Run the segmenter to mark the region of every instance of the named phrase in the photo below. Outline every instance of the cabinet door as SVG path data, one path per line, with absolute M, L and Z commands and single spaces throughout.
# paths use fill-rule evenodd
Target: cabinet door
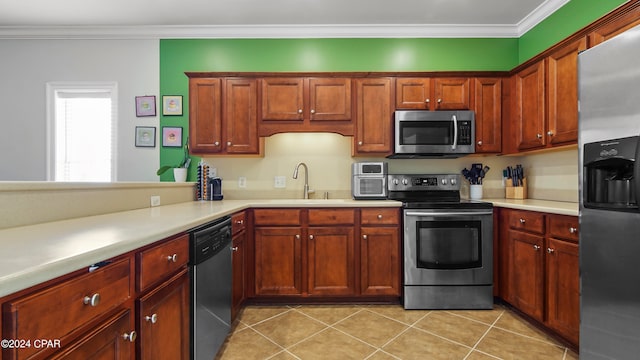
M 515 75 L 515 104 L 514 119 L 516 122 L 518 150 L 525 150 L 542 147 L 546 146 L 545 125 L 544 68 L 544 61 L 539 61 Z
M 255 289 L 256 295 L 302 295 L 302 231 L 301 227 L 269 228 L 262 228 L 258 227 L 255 231 Z
M 546 134 L 551 145 L 571 143 L 577 142 L 578 120 L 578 80 L 577 61 L 579 52 L 586 49 L 586 37 L 566 46 L 550 55 L 547 59 L 548 67 L 547 78 L 547 98 L 548 112 L 547 116 L 548 126 Z
M 579 251 L 578 244 L 564 241 L 552 238 L 548 238 L 546 262 L 547 278 L 547 325 L 557 331 L 575 344 L 577 344 L 579 339 L 580 305 L 579 294 Z
M 361 295 L 387 295 L 400 296 L 400 276 L 401 272 L 400 245 L 400 237 L 398 227 L 361 227 L 361 235 Z
M 543 321 L 544 297 L 544 273 L 543 262 L 544 258 L 542 249 L 543 243 L 543 237 L 512 230 L 508 232 L 511 244 L 510 283 L 509 291 L 510 299 L 516 307 L 525 313 L 540 321 Z
M 310 295 L 355 295 L 355 282 L 354 227 L 309 227 L 308 244 L 308 291 Z
M 470 78 L 434 78 L 434 90 L 435 103 L 431 105 L 433 110 L 466 110 L 470 109 Z
M 392 78 L 368 78 L 368 79 L 356 79 L 356 136 L 354 139 L 354 156 L 363 155 L 378 154 L 383 155 L 390 154 L 393 150 L 393 113 L 391 96 L 392 96 Z
M 164 359 L 189 360 L 190 354 L 189 342 L 190 343 L 189 316 L 190 310 L 189 303 L 190 299 L 188 269 L 184 269 L 167 282 L 143 296 L 137 301 L 139 330 L 138 351 L 140 359 Z
M 213 153 L 219 152 L 223 149 L 221 108 L 221 79 L 215 78 L 191 78 L 189 82 L 189 144 L 191 151 Z
M 225 144 L 226 152 L 230 154 L 255 154 L 259 152 L 259 142 L 257 130 L 257 91 L 255 79 L 226 79 L 224 97 L 225 104 L 224 111 L 224 122 Z
M 501 132 L 502 116 L 502 80 L 499 78 L 476 78 L 474 82 L 475 86 L 474 107 L 476 123 L 476 153 L 493 153 L 500 152 L 502 148 Z
M 430 109 L 431 99 L 431 78 L 396 78 L 396 88 L 395 105 L 396 109 Z
M 61 352 L 52 357 L 48 358 L 52 360 L 84 360 L 89 359 L 112 360 L 129 360 L 134 358 L 134 343 L 136 339 L 132 311 L 128 309 L 120 312 L 89 333 L 78 341 L 75 342 Z
M 304 117 L 303 113 L 304 103 L 304 82 L 302 78 L 265 78 L 261 80 L 262 86 L 262 104 L 261 121 L 302 121 Z
M 347 78 L 309 78 L 309 118 L 312 124 L 317 121 L 351 121 L 351 79 Z
M 241 231 L 233 236 L 232 245 L 232 302 L 231 317 L 233 321 L 241 308 L 243 302 L 245 298 L 245 256 L 246 252 L 245 248 L 246 242 L 246 231 Z

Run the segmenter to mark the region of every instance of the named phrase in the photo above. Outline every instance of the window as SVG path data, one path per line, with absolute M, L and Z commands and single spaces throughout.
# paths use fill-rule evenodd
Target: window
M 48 120 L 48 180 L 59 181 L 86 182 L 107 182 L 114 181 L 116 177 L 115 170 L 116 149 L 115 138 L 117 111 L 117 83 L 47 83 Z

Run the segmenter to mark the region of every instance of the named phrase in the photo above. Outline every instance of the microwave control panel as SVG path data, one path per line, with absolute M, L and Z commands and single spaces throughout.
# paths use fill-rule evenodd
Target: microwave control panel
M 458 142 L 456 142 L 460 145 L 471 145 L 472 143 L 472 138 L 471 134 L 472 130 L 471 122 L 469 121 L 459 121 L 458 124 Z

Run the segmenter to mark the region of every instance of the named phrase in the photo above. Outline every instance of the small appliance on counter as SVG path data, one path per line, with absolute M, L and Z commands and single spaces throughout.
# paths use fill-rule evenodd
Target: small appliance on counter
M 195 198 L 197 200 L 223 200 L 222 187 L 222 179 L 218 177 L 213 177 L 209 176 L 209 165 L 202 161 L 198 164 L 197 175 L 196 193 Z
M 368 199 L 387 199 L 387 180 L 388 166 L 386 162 L 357 162 L 352 164 L 352 197 L 357 200 Z

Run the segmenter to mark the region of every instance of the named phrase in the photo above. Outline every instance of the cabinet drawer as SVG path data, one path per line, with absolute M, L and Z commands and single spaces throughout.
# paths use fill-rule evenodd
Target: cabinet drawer
M 189 257 L 189 237 L 187 233 L 177 238 L 163 243 L 138 253 L 138 290 L 143 291 L 155 283 L 167 277 L 188 263 Z
M 64 344 L 64 338 L 75 330 L 114 309 L 131 297 L 131 272 L 132 258 L 125 258 L 89 273 L 84 274 L 44 290 L 26 296 L 5 304 L 3 309 L 5 325 L 2 337 L 10 339 L 61 339 Z M 18 352 L 14 350 L 3 353 L 9 359 L 25 359 L 42 350 L 33 347 L 26 349 L 22 349 Z M 93 298 L 94 304 L 90 304 Z
M 535 212 L 525 211 L 510 211 L 509 216 L 509 227 L 513 229 L 541 234 L 543 234 L 545 230 L 544 218 L 544 214 Z
M 579 218 L 575 216 L 559 215 L 548 215 L 549 223 L 549 233 L 551 237 L 575 241 L 577 242 L 579 238 L 578 227 Z
M 254 212 L 254 222 L 256 226 L 267 226 L 290 225 L 300 225 L 300 217 L 301 209 L 255 209 Z
M 308 214 L 309 218 L 309 225 L 313 226 L 320 225 L 351 225 L 355 223 L 355 209 L 310 209 Z
M 242 212 L 236 213 L 231 216 L 232 230 L 232 234 L 236 234 L 246 229 L 246 214 L 243 210 Z
M 361 224 L 366 225 L 392 225 L 399 224 L 399 210 L 396 208 L 375 208 L 371 209 L 361 209 Z

